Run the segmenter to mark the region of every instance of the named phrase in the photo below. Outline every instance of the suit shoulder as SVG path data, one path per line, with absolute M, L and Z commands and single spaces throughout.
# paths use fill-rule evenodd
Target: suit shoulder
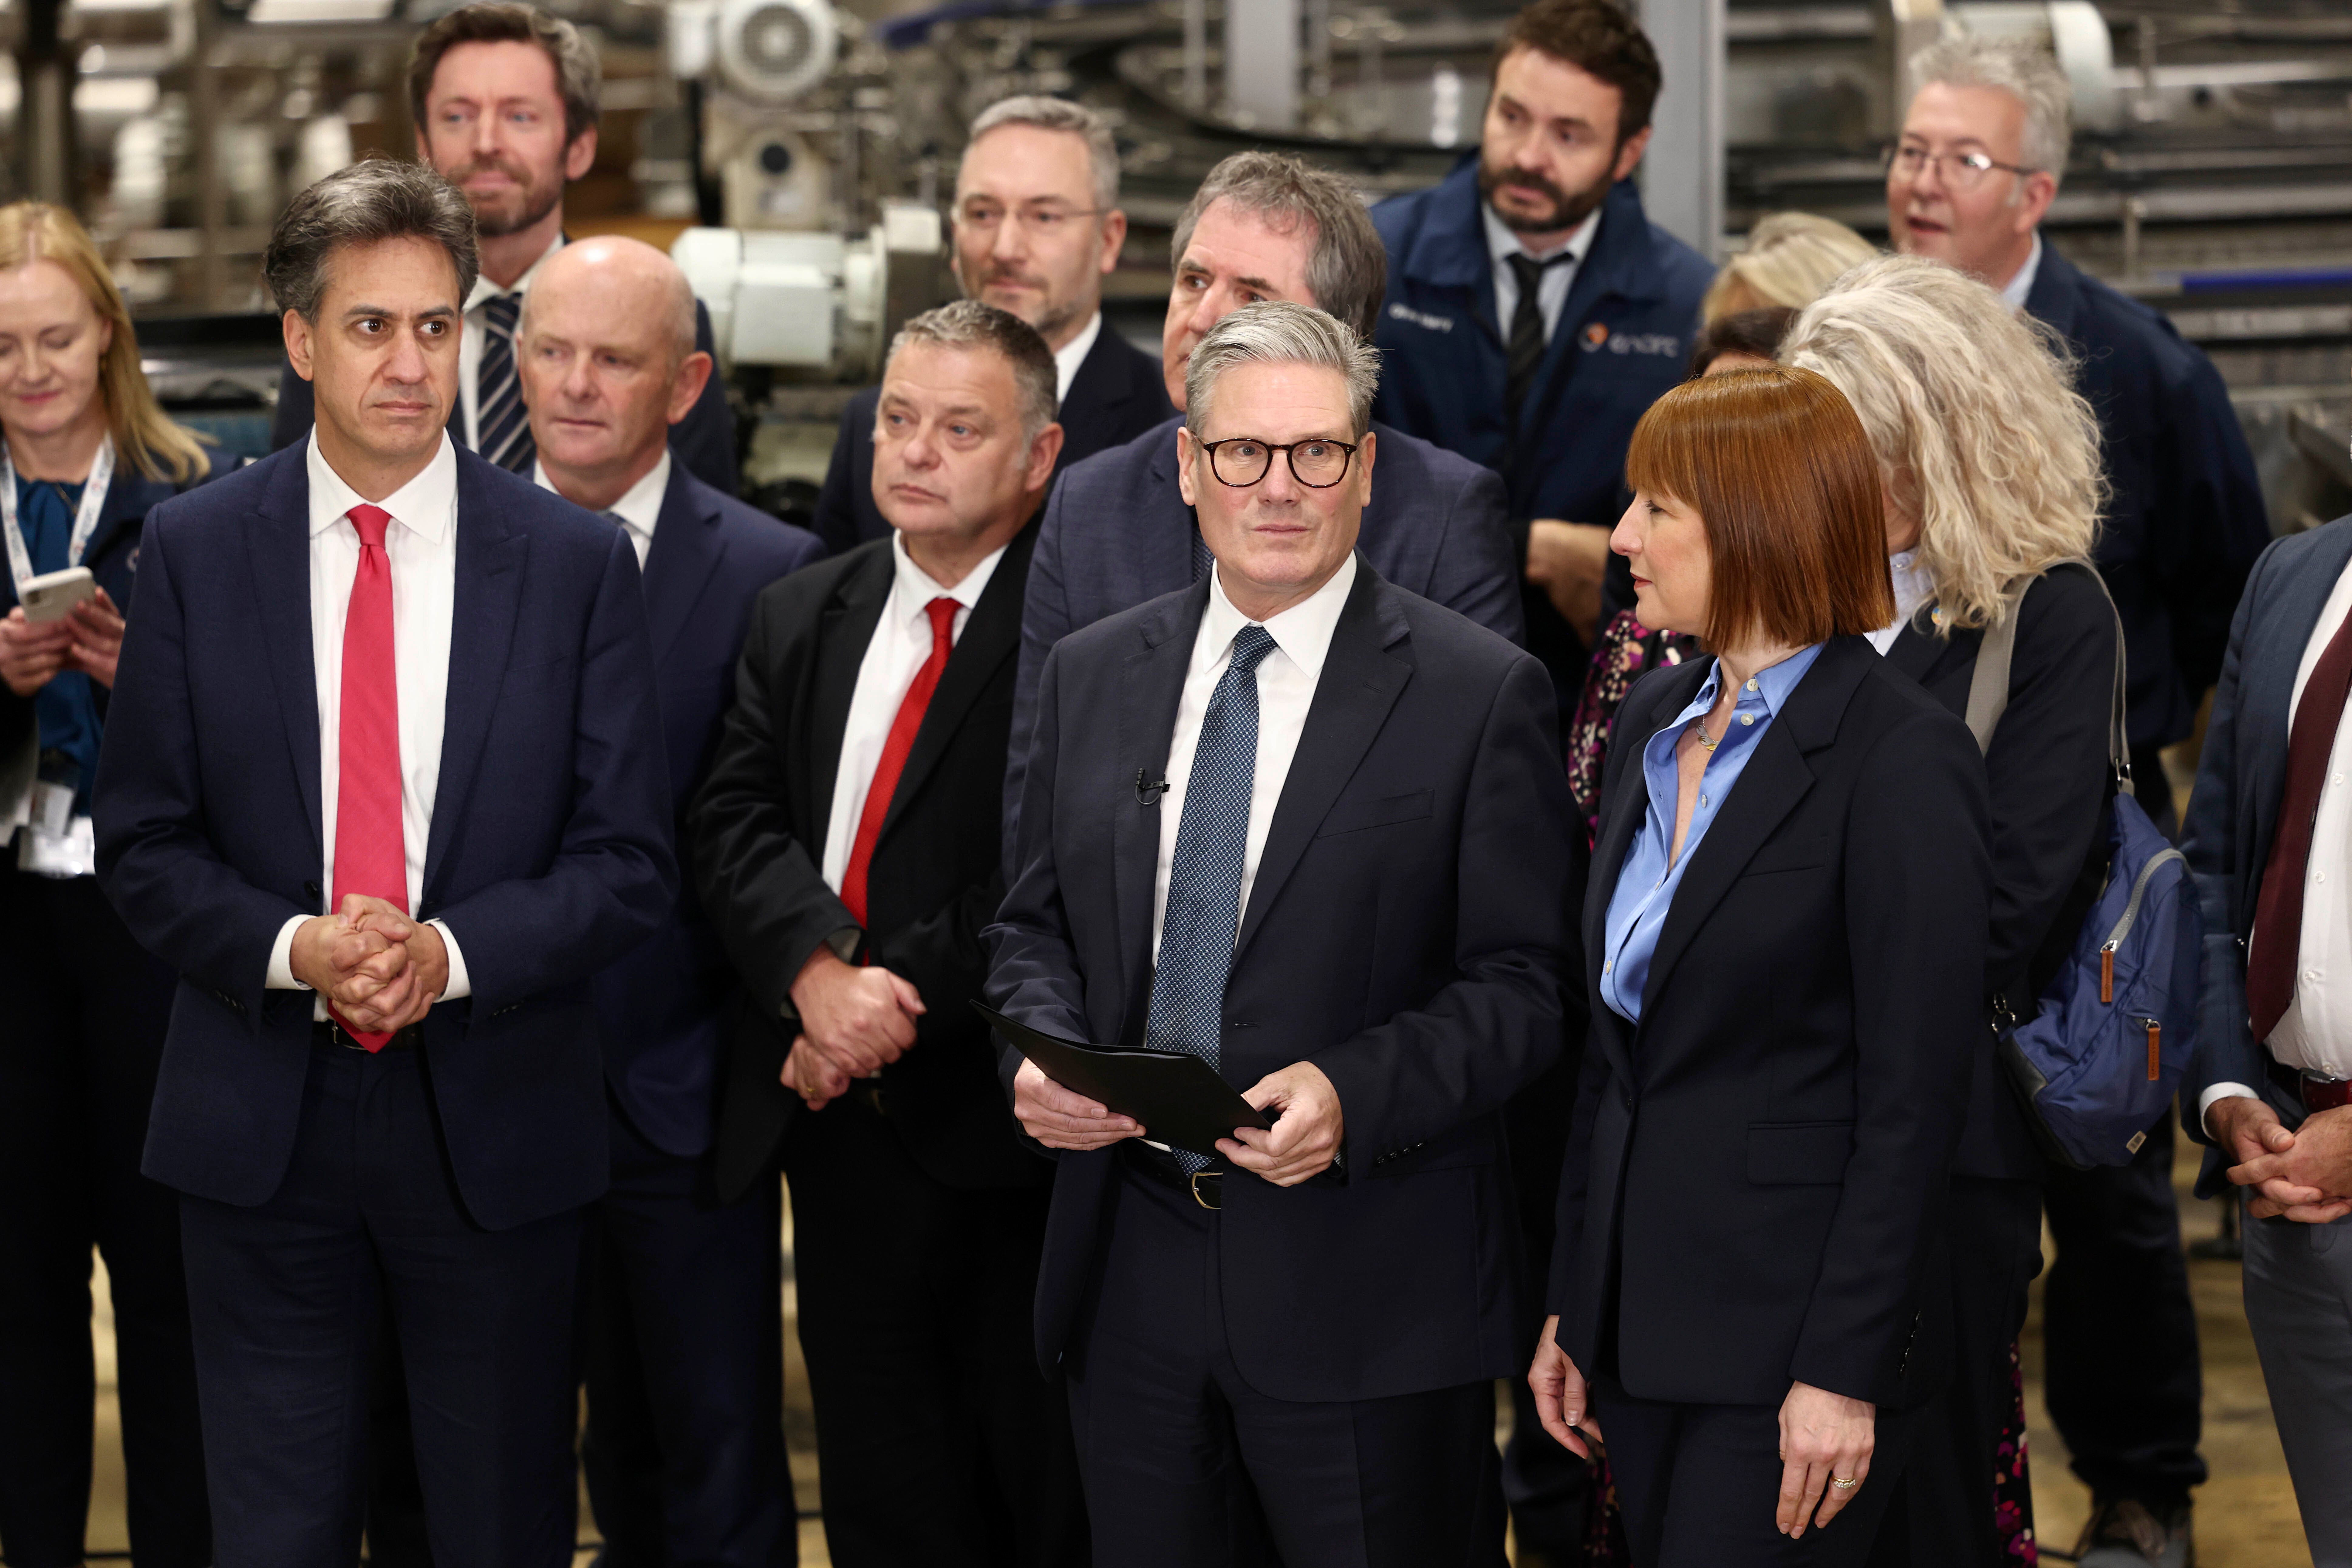
M 1385 246 L 1393 254 L 1410 242 L 1425 222 L 1438 186 L 1431 186 L 1422 190 L 1392 195 L 1375 204 L 1370 211 L 1372 221 Z M 1397 275 L 1392 267 L 1390 280 L 1394 283 Z
M 738 498 L 729 496 L 691 474 L 685 474 L 690 491 L 703 507 L 717 512 L 722 536 L 731 545 L 739 545 L 754 553 L 758 563 L 771 564 L 776 572 L 788 571 L 814 560 L 824 553 L 823 542 L 814 534 Z
M 2347 515 L 2323 525 L 2276 538 L 2267 545 L 2249 577 L 2248 593 L 2256 592 L 2257 587 L 2313 567 L 2340 571 L 2348 554 L 2352 554 L 2352 515 Z
M 1143 483 L 1156 452 L 1163 445 L 1172 448 L 1181 415 L 1163 421 L 1125 443 L 1108 447 L 1063 469 L 1055 478 L 1055 498 L 1062 506 L 1080 502 L 1090 504 L 1128 491 Z
M 1496 632 L 1449 607 L 1382 580 L 1381 588 L 1403 614 L 1415 644 L 1417 657 L 1432 651 L 1443 658 L 1456 661 L 1465 669 L 1490 670 L 1499 677 L 1521 661 L 1540 667 L 1540 661 Z
M 1373 428 L 1379 439 L 1375 473 L 1393 463 L 1403 471 L 1395 477 L 1454 489 L 1465 487 L 1492 471 L 1450 449 L 1374 421 Z
M 486 505 L 495 515 L 530 533 L 534 540 L 589 555 L 601 561 L 609 551 L 615 530 L 608 521 L 530 479 L 482 459 L 462 448 L 458 450 L 460 513 L 468 500 Z
M 756 598 L 756 614 L 762 619 L 790 621 L 811 615 L 837 591 L 843 582 L 867 566 L 876 555 L 888 552 L 891 541 L 887 538 L 868 541 L 839 554 L 819 559 L 768 583 Z
M 1143 625 L 1157 619 L 1196 590 L 1197 584 L 1171 591 L 1091 622 L 1066 634 L 1054 645 L 1066 670 L 1075 664 L 1083 665 L 1136 646 Z

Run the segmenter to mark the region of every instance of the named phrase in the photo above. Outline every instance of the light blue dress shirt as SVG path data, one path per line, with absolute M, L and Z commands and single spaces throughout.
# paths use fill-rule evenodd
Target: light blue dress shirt
M 1724 668 L 1718 660 L 1693 700 L 1676 717 L 1650 738 L 1641 757 L 1648 800 L 1646 817 L 1623 862 L 1606 913 L 1602 999 L 1627 1021 L 1639 1023 L 1652 959 L 1677 888 L 1694 853 L 1770 724 L 1814 663 L 1823 644 L 1814 644 L 1757 674 L 1739 694 L 1730 724 L 1707 761 L 1679 860 L 1671 855 L 1679 788 L 1675 749 L 1685 727 L 1706 715 L 1717 698 Z

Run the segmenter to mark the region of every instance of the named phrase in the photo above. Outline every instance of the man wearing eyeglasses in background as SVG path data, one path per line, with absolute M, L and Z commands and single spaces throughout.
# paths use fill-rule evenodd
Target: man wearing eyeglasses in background
M 2189 736 L 2203 693 L 2217 679 L 2240 590 L 2270 534 L 2249 448 L 2215 367 L 2158 313 L 2084 274 L 2047 245 L 2038 229 L 2064 174 L 2069 141 L 2070 84 L 2045 49 L 2017 40 L 1967 38 L 1935 44 L 1911 59 L 1915 94 L 1886 170 L 1889 223 L 1896 246 L 1971 272 L 2065 339 L 2080 362 L 2078 386 L 2100 419 L 2113 495 L 2096 555 L 2126 629 L 2129 733 L 2140 800 L 2168 831 L 2175 816 L 2158 751 Z M 2189 1490 L 2207 1476 L 2200 1455 L 2201 1374 L 2170 1177 L 2174 1139 L 2169 1117 L 2159 1119 L 2131 1166 L 2081 1172 L 2051 1168 L 2043 1181 L 2047 1216 L 2057 1248 L 2044 1301 L 2049 1407 L 2095 1506 L 2078 1550 L 2085 1568 L 2179 1567 L 2190 1556 Z M 2040 1155 L 2023 1148 L 2001 1169 L 1963 1171 L 1993 1179 L 2042 1179 Z M 1914 1500 L 1915 1540 L 1938 1539 L 1938 1527 Z M 1966 1506 L 1990 1506 L 1980 1487 Z
M 1057 469 L 1153 429 L 1173 414 L 1157 361 L 1122 339 L 1101 314 L 1102 278 L 1116 268 L 1127 232 L 1127 217 L 1118 207 L 1119 163 L 1110 127 L 1093 109 L 1064 99 L 1033 94 L 1000 100 L 975 119 L 958 170 L 953 220 L 953 268 L 966 296 L 1005 310 L 1034 327 L 1055 355 L 1065 437 Z M 814 528 L 834 553 L 892 535 L 892 528 L 875 504 L 871 485 L 879 387 L 857 392 L 846 408 L 816 510 Z

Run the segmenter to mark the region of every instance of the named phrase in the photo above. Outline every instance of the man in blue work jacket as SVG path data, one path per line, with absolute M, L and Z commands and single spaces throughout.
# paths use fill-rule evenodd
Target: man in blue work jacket
M 1498 46 L 1480 147 L 1435 188 L 1386 201 L 1372 214 L 1391 262 L 1376 340 L 1387 361 L 1375 417 L 1502 473 L 1527 584 L 1528 645 L 1550 669 L 1562 709 L 1574 708 L 1599 612 L 1608 530 L 1622 509 L 1622 466 L 1634 424 L 1658 395 L 1683 379 L 1712 267 L 1696 253 L 1647 220 L 1631 176 L 1645 150 L 1661 73 L 1651 42 L 1614 0 L 1539 0 L 1518 15 Z
M 2067 167 L 2071 86 L 2047 49 L 2022 40 L 1961 37 L 1929 47 L 1909 62 L 1914 92 L 1886 167 L 1890 233 L 1899 250 L 1941 260 L 1978 277 L 2063 339 L 2078 363 L 2076 384 L 2097 415 L 2111 493 L 2095 557 L 2122 619 L 2128 657 L 2128 732 L 2139 800 L 2168 829 L 2174 810 L 2158 752 L 2189 735 L 2203 694 L 2220 676 L 2232 618 L 2251 566 L 2269 540 L 2267 520 L 2248 444 L 2215 366 L 2155 310 L 2082 272 L 2045 243 L 2039 228 Z M 2170 1117 L 2159 1117 L 2130 1166 L 2039 1173 L 2056 1258 L 2045 1279 L 2043 1317 L 2048 1408 L 2094 1506 L 2074 1552 L 2083 1568 L 2172 1568 L 2192 1560 L 2189 1490 L 2205 1480 L 2197 1318 L 2183 1260 L 2171 1177 L 2174 1133 Z M 1878 1542 L 1955 1563 L 1953 1518 L 1982 1509 L 1981 1453 L 1922 1463 L 1937 1426 L 1930 1416 Z M 2021 1284 L 2008 1321 L 2024 1320 Z M 2031 1166 L 2000 1174 L 2032 1180 Z

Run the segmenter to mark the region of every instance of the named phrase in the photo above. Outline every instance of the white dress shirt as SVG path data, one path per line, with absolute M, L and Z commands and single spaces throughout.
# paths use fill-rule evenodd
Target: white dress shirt
M 520 298 L 529 289 L 538 271 L 565 242 L 560 232 L 545 252 L 508 288 L 503 288 L 479 275 L 467 302 L 459 347 L 459 392 L 466 444 L 469 450 L 478 450 L 478 382 L 485 339 L 488 330 L 483 306 L 489 299 L 509 293 Z
M 1055 351 L 1057 377 L 1057 403 L 1067 399 L 1073 381 L 1085 359 L 1093 348 L 1103 328 L 1103 318 L 1098 308 L 1086 327 L 1063 348 Z
M 1866 634 L 1875 650 L 1884 656 L 1917 611 L 1934 596 L 1933 577 L 1918 561 L 1916 550 L 1896 553 L 1888 559 L 1891 583 L 1897 613 L 1890 624 Z
M 384 538 L 392 581 L 402 821 L 408 909 L 418 908 L 441 762 L 456 582 L 457 464 L 454 447 L 445 434 L 436 455 L 417 476 L 378 505 L 393 517 Z M 331 899 L 338 811 L 341 661 L 349 602 L 361 555 L 360 535 L 347 513 L 365 502 L 320 456 L 314 434 L 308 444 L 310 609 L 320 749 L 320 823 L 324 852 L 320 886 Z M 283 925 L 272 947 L 266 985 L 274 989 L 307 989 L 289 968 L 293 934 L 310 915 L 297 915 Z M 446 948 L 450 976 L 443 999 L 470 996 L 468 975 L 457 942 L 445 923 L 434 920 Z M 321 998 L 313 1017 L 327 1017 Z
M 894 531 L 890 540 L 896 571 L 889 595 L 860 664 L 843 735 L 822 859 L 822 877 L 837 894 L 841 889 L 867 795 L 896 716 L 914 680 L 933 653 L 933 636 L 927 607 L 937 597 L 952 597 L 960 606 L 951 621 L 950 643 L 959 639 L 1004 552 L 1004 546 L 984 559 L 952 588 L 941 587 L 908 556 L 903 536 Z
M 2352 900 L 2346 885 L 2352 879 L 2352 706 L 2348 704 L 2332 742 L 2328 769 L 2317 803 L 2304 897 L 2294 995 L 2266 1044 L 2273 1057 L 2284 1066 L 2331 1079 L 2352 1079 Z M 2340 574 L 2304 650 L 2294 685 L 2289 716 L 2289 727 L 2316 663 L 2352 611 L 2352 568 Z M 2200 1121 L 2216 1100 L 2231 1096 L 2261 1097 L 2253 1086 L 2226 1082 L 2209 1086 L 2200 1097 Z M 2248 950 L 2260 935 L 2251 934 Z
M 1336 625 L 1356 577 L 1356 559 L 1351 553 L 1330 580 L 1307 599 L 1261 623 L 1276 643 L 1257 665 L 1258 717 L 1256 750 L 1237 914 L 1246 911 L 1265 843 L 1306 723 Z M 1206 708 L 1229 664 L 1234 638 L 1249 621 L 1223 593 L 1220 568 L 1213 571 L 1212 588 L 1188 664 L 1165 770 L 1168 788 L 1161 800 L 1153 901 L 1152 948 L 1156 961 L 1187 787 Z
M 2043 243 L 2037 227 L 2028 256 L 2019 270 L 2001 289 L 2002 299 L 2014 310 L 2022 311 L 2037 277 L 2043 253 Z
M 1602 215 L 1596 207 L 1559 247 L 1539 254 L 1527 250 L 1518 235 L 1503 223 L 1489 204 L 1482 202 L 1480 208 L 1491 261 L 1496 305 L 1496 325 L 1507 340 L 1519 298 L 1517 277 L 1506 257 L 1522 253 L 1541 263 L 1564 255 L 1570 259 L 1545 269 L 1538 285 L 1538 307 L 1542 316 L 1544 342 L 1549 344 L 1575 277 L 1593 243 Z
M 646 562 L 671 474 L 672 460 L 666 445 L 655 466 L 602 514 L 616 517 L 629 536 L 642 572 Z M 541 488 L 561 494 L 541 463 L 535 462 L 533 478 Z

